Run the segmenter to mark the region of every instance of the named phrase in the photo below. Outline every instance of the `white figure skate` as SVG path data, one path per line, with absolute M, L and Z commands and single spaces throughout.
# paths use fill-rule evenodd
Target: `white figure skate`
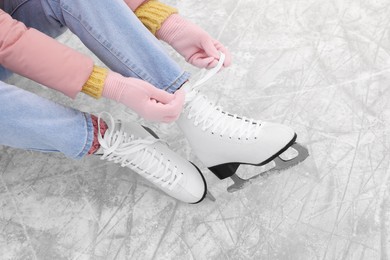
M 167 145 L 159 139 L 156 134 L 149 129 L 133 122 L 123 122 L 119 121 L 115 122 L 111 115 L 107 113 L 103 113 L 99 115 L 99 129 L 101 122 L 101 115 L 107 114 L 107 122 L 108 128 L 103 138 L 99 133 L 98 139 L 101 146 L 95 154 L 101 155 L 101 159 L 111 161 L 119 164 L 123 167 L 128 167 L 152 183 L 167 194 L 181 201 L 189 203 L 197 203 L 203 200 L 207 192 L 206 182 L 202 174 L 196 166 L 169 149 Z
M 188 140 L 195 154 L 209 170 L 215 174 L 218 178 L 224 179 L 230 176 L 235 183 L 227 189 L 230 193 L 240 189 L 257 177 L 266 175 L 273 171 L 278 171 L 286 169 L 300 163 L 308 157 L 308 150 L 304 147 L 295 142 L 297 136 L 292 129 L 284 125 L 266 122 L 262 122 L 252 119 L 235 115 L 224 111 L 221 107 L 215 105 L 199 92 L 198 87 L 220 70 L 225 56 L 222 53 L 218 65 L 214 68 L 203 78 L 191 86 L 188 84 L 184 86 L 187 92 L 186 101 L 183 111 L 177 123 Z M 242 179 L 236 175 L 236 171 L 241 164 L 255 165 L 258 166 L 266 164 L 273 161 L 275 165 L 272 169 L 261 173 L 249 179 Z M 298 155 L 294 159 L 285 160 L 278 156 L 291 147 L 296 150 Z

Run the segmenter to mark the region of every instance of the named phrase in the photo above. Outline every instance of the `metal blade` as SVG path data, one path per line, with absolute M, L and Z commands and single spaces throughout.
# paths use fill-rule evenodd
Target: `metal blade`
M 234 184 L 233 184 L 227 188 L 228 192 L 234 192 L 243 188 L 250 183 L 255 179 L 259 177 L 267 177 L 272 173 L 288 169 L 304 161 L 309 155 L 308 149 L 305 147 L 295 142 L 291 147 L 297 151 L 298 155 L 293 158 L 288 160 L 284 160 L 278 156 L 274 160 L 275 166 L 267 171 L 260 173 L 247 179 L 243 179 L 239 177 L 239 176 L 235 174 L 231 176 L 232 181 L 233 179 Z
M 304 161 L 309 155 L 308 149 L 305 147 L 297 143 L 295 143 L 290 147 L 294 149 L 298 152 L 298 155 L 295 157 L 289 160 L 284 160 L 280 157 L 276 157 L 274 160 L 275 164 L 275 168 L 270 169 L 270 171 L 278 171 L 290 168 Z
M 234 184 L 233 184 L 227 188 L 227 191 L 230 193 L 237 191 L 244 188 L 247 185 L 251 183 L 251 179 L 243 179 L 238 176 L 239 175 L 233 174 L 230 178 L 233 180 Z
M 211 194 L 209 190 L 208 190 L 206 194 L 205 198 L 207 198 L 214 202 L 216 201 L 215 197 Z

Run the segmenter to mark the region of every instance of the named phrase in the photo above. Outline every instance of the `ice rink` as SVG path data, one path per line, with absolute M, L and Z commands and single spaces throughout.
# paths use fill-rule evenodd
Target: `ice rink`
M 182 15 L 199 25 L 227 46 L 233 54 L 233 65 L 219 73 L 203 87 L 203 93 L 229 111 L 261 120 L 282 123 L 293 127 L 298 135 L 298 141 L 309 149 L 310 157 L 303 163 L 282 173 L 261 179 L 237 193 L 226 192 L 231 180 L 219 180 L 191 153 L 191 149 L 176 125 L 152 124 L 143 121 L 125 107 L 103 99 L 97 101 L 81 93 L 74 101 L 54 91 L 17 76 L 10 79 L 11 83 L 58 102 L 92 113 L 106 111 L 123 120 L 137 120 L 149 126 L 176 151 L 199 166 L 204 173 L 210 190 L 218 201 L 205 200 L 199 205 L 189 205 L 178 202 L 153 187 L 146 181 L 129 170 L 92 157 L 73 162 L 60 154 L 44 154 L 0 146 L 0 259 L 48 259 L 52 260 L 121 259 L 300 259 L 390 259 L 390 87 L 390 2 L 383 0 L 333 0 L 329 1 L 311 0 L 218 0 L 200 1 L 169 0 L 164 2 L 177 7 Z M 68 32 L 61 36 L 59 40 L 85 53 L 91 54 L 77 38 Z M 165 44 L 168 52 L 187 70 L 194 74 L 199 71 L 186 63 Z M 241 176 L 249 176 L 260 172 L 259 168 L 243 167 L 240 171 Z

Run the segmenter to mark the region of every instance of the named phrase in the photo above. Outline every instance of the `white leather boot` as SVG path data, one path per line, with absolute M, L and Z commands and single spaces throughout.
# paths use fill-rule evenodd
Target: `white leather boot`
M 231 192 L 241 188 L 249 180 L 244 180 L 235 175 L 237 168 L 242 164 L 246 164 L 260 166 L 274 160 L 275 164 L 274 170 L 281 170 L 292 166 L 304 160 L 308 155 L 307 149 L 294 142 L 297 136 L 290 127 L 280 124 L 260 121 L 240 116 L 224 111 L 222 107 L 216 105 L 209 101 L 206 96 L 202 95 L 199 90 L 199 86 L 212 76 L 219 70 L 223 63 L 223 54 L 217 66 L 208 72 L 204 78 L 192 85 L 188 83 L 183 87 L 187 91 L 186 98 L 186 102 L 182 113 L 180 117 L 176 122 L 188 140 L 194 153 L 202 162 L 206 166 L 220 179 L 231 177 L 236 185 L 227 189 Z M 295 159 L 284 160 L 277 157 L 290 147 L 292 147 L 298 151 L 298 155 Z
M 102 160 L 107 160 L 119 164 L 123 167 L 127 167 L 148 180 L 167 194 L 181 201 L 189 203 L 197 203 L 203 200 L 206 195 L 207 190 L 206 183 L 202 174 L 196 166 L 174 152 L 149 129 L 147 129 L 136 123 L 132 122 L 123 122 L 119 121 L 115 122 L 111 115 L 108 114 L 106 122 L 108 128 L 103 137 L 99 134 L 98 138 L 101 146 L 95 154 L 100 155 Z M 99 127 L 101 122 L 101 116 L 99 116 Z

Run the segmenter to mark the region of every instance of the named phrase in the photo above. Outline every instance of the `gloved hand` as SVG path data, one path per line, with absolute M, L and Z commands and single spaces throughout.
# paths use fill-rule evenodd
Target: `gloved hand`
M 102 96 L 112 99 L 125 105 L 130 108 L 146 120 L 162 122 L 166 122 L 166 123 L 175 121 L 179 116 L 183 107 L 185 96 L 184 90 L 179 90 L 174 93 L 176 94 L 170 94 L 162 90 L 157 88 L 145 81 L 136 78 L 124 77 L 117 73 L 110 71 L 105 80 Z
M 163 40 L 169 44 L 179 53 L 184 57 L 186 61 L 199 68 L 214 68 L 218 62 L 220 52 L 224 53 L 226 57 L 224 63 L 224 67 L 228 67 L 231 63 L 231 54 L 221 43 L 214 39 L 206 32 L 198 26 L 189 21 L 186 20 L 177 14 L 171 14 L 164 22 L 156 34 L 157 38 Z

